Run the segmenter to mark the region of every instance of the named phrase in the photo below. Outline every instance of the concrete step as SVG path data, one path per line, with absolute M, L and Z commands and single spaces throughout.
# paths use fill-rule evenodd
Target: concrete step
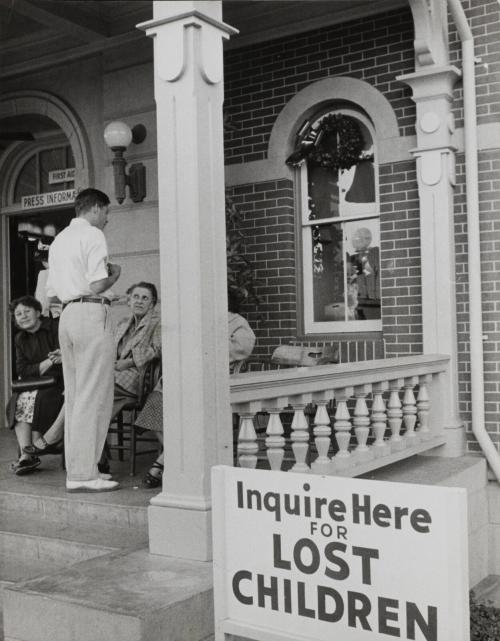
M 500 575 L 489 575 L 473 588 L 474 594 L 477 602 L 482 604 L 489 605 L 500 608 Z
M 99 526 L 127 528 L 132 532 L 141 531 L 147 538 L 147 504 L 137 505 L 127 501 L 129 497 L 120 492 L 104 493 L 98 496 L 90 494 L 62 494 L 60 488 L 53 494 L 42 486 L 35 494 L 35 488 L 30 488 L 30 492 L 14 491 L 0 491 L 0 514 L 10 512 L 32 516 L 36 521 L 45 520 L 57 522 L 62 526 L 80 524 L 86 526 L 92 524 Z
M 4 627 L 5 641 L 109 641 L 114 638 L 124 641 L 207 641 L 213 638 L 212 564 L 150 555 L 146 549 L 114 553 L 80 563 L 62 571 L 4 588 Z
M 97 528 L 94 522 L 73 524 L 41 518 L 36 514 L 1 511 L 0 516 L 0 548 L 2 552 L 0 559 L 0 579 L 8 581 L 18 581 L 61 569 L 75 563 L 108 553 L 114 550 L 147 545 L 147 531 L 140 529 L 113 527 L 106 523 Z
M 394 482 L 420 484 L 451 487 L 460 487 L 467 490 L 469 557 L 469 585 L 474 586 L 490 573 L 489 544 L 490 527 L 489 522 L 487 467 L 484 457 L 471 455 L 453 458 L 444 458 L 433 456 L 419 455 L 366 474 L 364 478 Z

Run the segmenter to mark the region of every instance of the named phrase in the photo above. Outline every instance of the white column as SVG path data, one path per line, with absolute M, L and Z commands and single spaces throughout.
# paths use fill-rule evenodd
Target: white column
M 441 400 L 446 418 L 448 442 L 444 454 L 452 456 L 463 454 L 464 442 L 463 424 L 459 417 L 458 406 L 459 391 L 458 386 L 456 310 L 456 276 L 453 197 L 455 182 L 455 149 L 451 144 L 451 136 L 454 130 L 453 115 L 451 111 L 452 92 L 453 86 L 459 76 L 459 71 L 453 66 L 438 67 L 430 65 L 416 72 L 398 78 L 412 87 L 414 100 L 417 106 L 417 148 L 413 150 L 417 165 L 417 175 L 420 203 L 420 223 L 422 288 L 423 342 L 424 353 L 429 354 L 437 353 L 450 355 L 450 369 L 447 377 L 448 385 Z
M 171 2 L 154 1 L 154 20 L 138 25 L 154 38 L 155 95 L 157 110 L 158 179 L 162 328 L 165 467 L 162 492 L 151 500 L 149 511 L 150 553 L 202 560 L 211 559 L 211 517 L 210 472 L 213 464 L 232 464 L 232 440 L 229 398 L 223 144 L 223 91 L 222 40 L 236 31 L 221 22 L 221 1 L 185 1 Z

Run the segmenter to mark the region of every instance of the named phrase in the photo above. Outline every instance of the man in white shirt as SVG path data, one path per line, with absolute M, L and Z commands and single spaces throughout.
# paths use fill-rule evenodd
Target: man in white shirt
M 55 238 L 49 249 L 49 276 L 47 286 L 48 295 L 59 299 L 63 304 L 59 327 L 59 334 L 65 389 L 65 447 L 67 478 L 66 489 L 70 492 L 99 492 L 117 489 L 119 484 L 99 474 L 97 464 L 104 446 L 112 411 L 116 348 L 110 312 L 110 288 L 120 276 L 121 267 L 108 263 L 108 251 L 103 229 L 107 223 L 109 202 L 107 195 L 97 189 L 85 189 L 78 194 L 75 201 L 76 218 Z

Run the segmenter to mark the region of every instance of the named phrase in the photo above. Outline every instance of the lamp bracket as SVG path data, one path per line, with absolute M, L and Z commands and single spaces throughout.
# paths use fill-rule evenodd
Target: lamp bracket
M 133 202 L 142 202 L 146 195 L 146 171 L 145 166 L 141 163 L 137 163 L 130 165 L 128 174 L 126 177 L 126 182 L 129 187 L 130 193 L 130 197 Z

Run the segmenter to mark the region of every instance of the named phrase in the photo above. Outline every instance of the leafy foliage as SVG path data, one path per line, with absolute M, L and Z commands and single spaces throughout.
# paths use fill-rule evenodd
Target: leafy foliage
M 226 193 L 225 209 L 226 219 L 226 247 L 227 269 L 228 289 L 232 291 L 240 303 L 248 303 L 259 305 L 260 299 L 256 292 L 257 281 L 254 268 L 251 262 L 245 255 L 245 236 L 239 227 L 242 217 L 231 197 Z
M 500 637 L 500 608 L 489 605 L 478 603 L 473 592 L 470 593 L 470 641 L 499 641 Z

